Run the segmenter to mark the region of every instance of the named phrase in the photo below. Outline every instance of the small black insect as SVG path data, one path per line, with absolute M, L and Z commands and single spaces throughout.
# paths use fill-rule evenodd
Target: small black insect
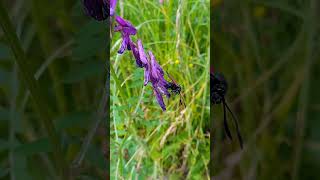
M 241 136 L 237 118 L 236 118 L 227 104 L 225 98 L 228 88 L 228 86 L 227 82 L 224 77 L 221 73 L 210 73 L 210 82 L 211 80 L 210 87 L 210 99 L 211 103 L 216 104 L 222 104 L 224 113 L 224 128 L 227 135 L 230 140 L 232 140 L 232 135 L 231 135 L 227 121 L 227 120 L 226 107 L 230 113 L 231 114 L 235 124 L 238 138 L 241 148 L 243 148 L 243 141 Z
M 181 87 L 167 71 L 168 78 L 169 77 L 171 80 L 171 82 L 168 82 L 167 86 L 166 84 L 166 88 L 171 90 L 171 92 L 175 94 L 179 94 L 180 96 L 180 105 L 184 105 L 184 107 L 186 107 L 185 103 L 183 99 L 183 97 L 181 93 L 182 88 Z

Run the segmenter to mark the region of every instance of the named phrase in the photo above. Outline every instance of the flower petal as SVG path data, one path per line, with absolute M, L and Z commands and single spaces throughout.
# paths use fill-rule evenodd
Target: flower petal
M 120 49 L 118 50 L 118 54 L 123 54 L 126 49 L 127 45 L 126 39 L 123 39 L 121 45 Z
M 170 94 L 167 88 L 166 88 L 168 84 L 168 82 L 162 77 L 158 83 L 158 85 L 157 85 L 161 93 L 167 96 L 167 98 L 170 98 Z
M 114 32 L 117 32 L 122 31 L 123 27 L 122 29 L 122 26 L 115 26 L 114 28 Z
M 117 0 L 110 0 L 110 16 L 113 16 L 114 15 L 116 6 Z M 107 1 L 109 0 L 105 0 L 103 1 Z
M 154 87 L 154 95 L 155 95 L 158 102 L 158 103 L 164 112 L 165 110 L 166 112 L 166 107 L 164 103 L 162 95 L 157 88 Z
M 131 26 L 133 27 L 128 27 L 124 28 L 123 32 L 124 32 L 129 35 L 136 35 L 137 31 L 135 27 Z
M 144 51 L 144 48 L 142 44 L 142 42 L 140 39 L 137 41 L 139 53 L 140 57 L 140 59 L 145 66 L 148 64 L 148 60 L 146 55 Z
M 164 73 L 161 67 L 157 62 L 152 52 L 151 51 L 147 52 L 149 53 L 150 60 L 151 72 L 150 70 L 151 74 L 151 75 L 150 79 L 155 82 L 159 81 L 160 77 L 163 77 L 164 75 Z
M 127 29 L 127 32 L 132 35 L 135 35 L 137 33 L 137 29 L 128 21 L 119 16 L 116 16 L 116 20 L 119 25 Z
M 139 52 L 138 49 L 135 44 L 131 41 L 130 42 L 130 47 L 132 50 L 134 57 L 135 57 L 137 66 L 141 68 L 143 67 L 143 64 L 140 58 Z
M 145 66 L 144 77 L 144 86 L 146 86 L 150 80 L 150 69 L 149 71 L 150 67 L 149 66 Z
M 115 18 L 117 23 L 120 24 L 118 25 L 123 27 L 123 30 L 122 31 L 126 34 L 131 35 L 135 35 L 137 32 L 136 28 L 128 21 L 124 19 L 119 16 L 115 16 L 117 17 Z

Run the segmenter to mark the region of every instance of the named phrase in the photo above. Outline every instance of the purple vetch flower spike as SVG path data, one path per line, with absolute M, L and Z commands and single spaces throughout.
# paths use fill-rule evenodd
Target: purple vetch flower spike
M 163 97 L 162 96 L 163 94 L 167 96 L 167 98 L 170 98 L 170 94 L 166 87 L 165 87 L 168 82 L 163 78 L 161 79 L 159 80 L 161 81 L 155 82 L 157 83 L 153 82 L 152 81 L 153 90 L 159 105 L 160 105 L 163 110 L 165 111 L 166 109 L 165 105 L 163 101 Z
M 129 35 L 135 35 L 137 32 L 136 28 L 128 21 L 124 19 L 119 16 L 116 16 L 116 22 L 118 23 L 118 27 L 117 25 L 115 29 L 116 32 L 119 31 L 123 32 Z
M 159 91 L 159 90 L 154 87 L 154 90 L 153 91 L 156 98 L 159 104 L 163 111 L 166 111 L 166 107 L 164 103 L 162 95 Z
M 160 79 L 164 79 L 163 76 L 164 76 L 164 72 L 160 65 L 157 62 L 155 58 L 155 57 L 151 51 L 147 52 L 149 53 L 150 60 L 151 70 L 151 76 L 154 81 L 156 81 Z
M 147 66 L 148 64 L 148 60 L 146 55 L 144 51 L 144 48 L 142 44 L 142 42 L 140 39 L 137 41 L 139 53 L 141 62 L 142 62 L 144 66 Z
M 110 0 L 110 16 L 113 16 L 115 12 L 117 1 L 118 0 Z
M 140 57 L 138 48 L 131 40 L 130 45 L 130 47 L 136 60 L 136 62 L 137 66 L 141 68 L 145 66 L 144 65 L 141 60 Z
M 144 79 L 144 86 L 146 86 L 150 80 L 150 67 L 148 64 L 146 67 L 145 65 Z
M 150 62 L 149 67 L 150 68 L 148 72 L 149 76 L 149 80 L 152 84 L 154 91 L 154 93 L 159 104 L 164 111 L 166 110 L 165 105 L 163 101 L 162 95 L 166 95 L 168 99 L 169 97 L 170 99 L 170 94 L 167 88 L 169 82 L 167 82 L 164 78 L 164 73 L 161 67 L 157 62 L 152 52 L 150 50 L 148 53 L 150 58 Z
M 86 14 L 90 16 L 99 21 L 102 21 L 108 18 L 108 14 L 106 10 L 109 9 L 109 0 L 84 0 L 82 1 L 85 8 Z
M 137 41 L 138 47 L 138 48 L 140 59 L 141 62 L 143 67 L 145 68 L 144 75 L 144 86 L 146 86 L 150 79 L 150 68 L 149 61 L 145 53 L 144 48 L 142 44 L 142 41 L 140 39 Z
M 130 44 L 131 40 L 129 36 L 123 36 L 122 38 L 122 42 L 119 50 L 118 51 L 119 54 L 123 54 L 126 49 L 130 51 L 131 50 L 131 46 Z
M 122 39 L 122 43 L 120 48 L 118 51 L 119 54 L 123 54 L 123 53 L 126 49 L 130 51 L 131 50 L 131 46 L 133 43 L 131 40 L 130 35 L 136 35 L 137 31 L 135 27 L 129 22 L 118 16 L 115 17 L 116 21 L 118 24 L 114 29 L 115 32 L 121 32 Z

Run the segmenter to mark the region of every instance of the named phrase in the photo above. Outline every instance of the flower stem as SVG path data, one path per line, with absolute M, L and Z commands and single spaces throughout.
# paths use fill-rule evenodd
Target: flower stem
M 18 69 L 22 79 L 29 90 L 32 98 L 35 104 L 35 106 L 43 122 L 49 137 L 51 143 L 54 149 L 53 156 L 54 154 L 54 160 L 56 168 L 59 169 L 59 173 L 62 178 L 65 174 L 67 167 L 64 160 L 62 150 L 59 141 L 59 137 L 57 133 L 53 124 L 52 118 L 49 112 L 49 107 L 47 107 L 48 102 L 45 98 L 43 91 L 41 91 L 40 87 L 34 78 L 32 73 L 28 67 L 27 63 L 27 59 L 24 51 L 19 41 L 9 17 L 6 8 L 3 7 L 2 2 L 0 2 L 0 24 L 3 30 L 6 39 L 11 47 L 13 53 L 15 57 L 15 60 L 18 66 Z

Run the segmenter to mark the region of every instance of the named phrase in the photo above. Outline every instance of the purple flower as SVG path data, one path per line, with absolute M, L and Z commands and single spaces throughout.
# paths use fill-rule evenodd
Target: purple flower
M 116 16 L 116 22 L 119 24 L 115 27 L 114 31 L 117 32 L 121 32 L 122 39 L 122 43 L 120 48 L 118 51 L 119 54 L 123 54 L 123 53 L 127 48 L 127 50 L 131 50 L 131 46 L 133 43 L 131 40 L 130 35 L 135 35 L 137 32 L 136 28 L 129 22 L 118 16 Z
M 107 11 L 105 11 L 109 9 L 109 0 L 83 0 L 83 4 L 85 8 L 86 14 L 90 16 L 99 21 L 101 21 L 107 19 Z
M 148 59 L 144 51 L 144 48 L 140 39 L 139 39 L 137 43 L 138 44 L 139 60 L 141 63 L 143 68 L 144 67 L 145 68 L 144 77 L 145 79 L 144 82 L 145 87 L 149 81 L 150 77 L 150 72 L 149 74 L 150 70 L 149 72 L 150 67 Z
M 117 2 L 117 0 L 110 0 L 110 16 L 113 16 L 114 15 Z
M 148 72 L 149 74 L 148 81 L 152 83 L 153 89 L 153 91 L 160 106 L 163 110 L 164 112 L 166 109 L 165 104 L 164 104 L 162 95 L 166 95 L 168 99 L 169 97 L 170 99 L 170 94 L 168 90 L 167 91 L 168 83 L 164 78 L 164 72 L 160 65 L 157 62 L 152 52 L 150 50 L 148 53 L 150 58 L 150 62 Z
M 134 50 L 133 53 L 136 59 L 137 63 L 138 65 L 139 63 L 139 67 L 147 67 L 148 65 L 148 60 L 146 54 L 144 53 L 144 49 L 142 43 L 140 39 L 138 39 L 138 43 L 137 41 L 138 47 L 137 46 L 135 50 L 137 51 L 135 52 Z
M 140 59 L 139 51 L 136 45 L 131 41 L 130 43 L 130 47 L 134 56 L 135 57 L 137 66 L 141 68 L 145 66 L 144 65 Z

